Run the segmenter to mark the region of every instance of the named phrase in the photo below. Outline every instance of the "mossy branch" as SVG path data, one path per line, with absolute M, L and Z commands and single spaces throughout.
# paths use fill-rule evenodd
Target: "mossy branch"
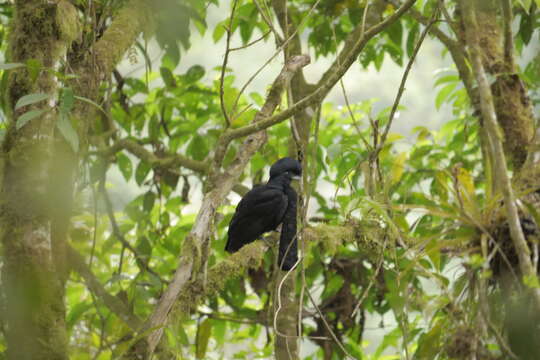
M 202 300 L 223 290 L 228 280 L 243 274 L 245 270 L 259 267 L 265 254 L 268 249 L 268 245 L 262 241 L 255 241 L 254 243 L 244 246 L 238 251 L 215 265 L 209 269 L 208 274 L 205 280 L 198 279 L 198 280 L 189 284 L 179 298 L 179 311 L 186 313 L 194 309 Z M 304 228 L 304 235 L 307 243 L 311 246 L 323 246 L 325 254 L 336 254 L 338 246 L 357 240 L 358 224 L 336 225 L 330 225 L 322 224 L 315 227 L 311 226 Z
M 150 15 L 152 12 L 147 1 L 141 0 L 132 0 L 127 2 L 119 12 L 105 32 L 100 40 L 96 44 L 94 48 L 97 62 L 99 66 L 101 74 L 107 75 L 112 73 L 115 67 L 121 60 L 126 52 L 133 44 L 136 39 L 147 24 L 151 22 Z
M 219 171 L 228 143 L 220 139 L 214 155 L 212 166 L 209 171 L 211 191 L 205 194 L 194 224 L 186 240 L 191 241 L 194 249 L 202 250 L 208 247 L 213 223 L 217 209 L 234 186 L 250 160 L 265 142 L 267 137 L 265 132 L 257 132 L 248 137 L 237 152 L 237 156 L 223 174 Z M 151 315 L 143 325 L 142 333 L 149 329 L 155 329 L 146 338 L 146 355 L 152 355 L 161 338 L 163 331 L 163 326 L 167 320 L 171 309 L 179 296 L 189 284 L 189 280 L 200 270 L 199 261 L 203 264 L 207 260 L 196 258 L 201 254 L 197 253 L 183 252 L 174 276 Z M 281 94 L 284 89 L 286 81 L 291 78 L 293 73 L 309 63 L 309 57 L 305 55 L 290 58 L 276 80 L 272 85 L 264 105 L 253 120 L 258 121 L 266 116 L 270 116 L 279 104 L 281 99 Z
M 530 256 L 531 253 L 522 230 L 516 204 L 516 200 L 508 173 L 507 164 L 502 143 L 502 135 L 499 129 L 492 95 L 489 83 L 482 61 L 478 36 L 479 29 L 477 23 L 476 15 L 473 6 L 469 0 L 460 0 L 466 31 L 466 37 L 471 55 L 473 68 L 479 88 L 481 109 L 490 140 L 492 153 L 495 160 L 494 176 L 498 177 L 501 181 L 501 188 L 507 213 L 508 220 L 512 242 L 518 255 L 520 269 L 523 276 L 532 279 L 537 278 L 536 272 L 532 264 Z M 532 289 L 537 308 L 540 312 L 540 289 Z
M 200 300 L 215 294 L 224 289 L 227 280 L 237 277 L 243 274 L 245 270 L 259 267 L 268 248 L 267 244 L 262 241 L 256 241 L 243 247 L 238 251 L 210 268 L 204 282 L 200 279 L 189 284 L 184 292 L 180 295 L 178 305 L 181 312 L 186 313 L 195 308 Z

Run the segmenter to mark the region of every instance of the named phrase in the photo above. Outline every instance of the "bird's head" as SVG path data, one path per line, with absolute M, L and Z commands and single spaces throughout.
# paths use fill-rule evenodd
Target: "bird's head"
M 302 172 L 302 168 L 300 163 L 295 159 L 288 157 L 280 159 L 271 166 L 270 171 L 270 179 L 286 174 L 292 179 L 300 179 Z

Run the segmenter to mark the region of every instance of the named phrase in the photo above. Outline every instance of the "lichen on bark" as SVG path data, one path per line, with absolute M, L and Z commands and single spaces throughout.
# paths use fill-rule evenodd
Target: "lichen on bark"
M 218 292 L 223 290 L 228 280 L 241 275 L 248 269 L 256 268 L 260 266 L 265 251 L 268 247 L 261 241 L 257 241 L 243 247 L 237 252 L 229 257 L 210 268 L 206 277 L 190 283 L 180 295 L 176 308 L 181 314 L 187 314 L 195 308 L 201 300 Z
M 50 182 L 50 167 L 52 163 L 56 120 L 53 105 L 47 101 L 13 111 L 9 114 L 10 124 L 2 146 L 3 176 L 1 187 L 0 220 L 2 231 L 1 237 L 4 248 L 4 265 L 2 269 L 2 279 L 6 295 L 7 317 L 7 359 L 67 359 L 67 337 L 65 325 L 64 278 L 59 273 L 53 248 L 54 226 L 50 211 L 54 206 L 48 190 Z M 29 60 L 51 70 L 57 64 L 74 37 L 72 30 L 77 21 L 76 11 L 70 3 L 62 0 L 52 2 L 34 1 L 17 1 L 10 31 L 7 61 L 25 63 Z M 22 96 L 34 93 L 56 94 L 58 84 L 50 71 L 39 71 L 33 79 L 26 67 L 10 72 L 5 93 L 7 107 L 12 107 Z M 15 125 L 16 119 L 30 108 L 47 110 L 40 118 L 35 119 L 18 130 Z

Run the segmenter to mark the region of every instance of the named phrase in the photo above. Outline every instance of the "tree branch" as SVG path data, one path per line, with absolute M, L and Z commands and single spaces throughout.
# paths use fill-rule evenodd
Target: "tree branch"
M 477 109 L 478 105 L 475 100 L 478 98 L 477 93 L 474 88 L 474 78 L 469 66 L 467 63 L 467 56 L 462 44 L 457 40 L 448 35 L 435 25 L 432 25 L 430 29 L 430 33 L 440 40 L 447 48 L 458 70 L 460 77 L 464 84 L 469 97 Z M 430 19 L 424 16 L 416 9 L 412 8 L 409 13 L 413 19 L 426 26 L 430 23 Z
M 154 351 L 161 338 L 163 331 L 163 327 L 167 320 L 170 311 L 179 295 L 186 287 L 189 280 L 195 272 L 199 270 L 202 251 L 208 247 L 216 210 L 236 183 L 250 159 L 266 140 L 266 132 L 259 132 L 248 137 L 237 153 L 237 157 L 224 173 L 218 173 L 228 143 L 219 142 L 213 160 L 214 165 L 211 169 L 210 184 L 214 188 L 205 194 L 198 215 L 190 232 L 184 240 L 182 255 L 179 260 L 179 265 L 170 284 L 159 301 L 152 314 L 141 328 L 140 333 L 150 332 L 146 340 L 146 354 L 151 355 Z M 309 63 L 309 56 L 292 57 L 290 62 L 286 63 L 282 71 L 270 89 L 266 102 L 253 120 L 258 121 L 263 118 L 271 115 L 280 102 L 282 92 L 285 86 L 286 80 L 291 78 L 295 71 Z
M 158 157 L 152 152 L 148 150 L 142 145 L 138 144 L 136 141 L 129 139 L 122 139 L 117 141 L 109 148 L 105 151 L 105 155 L 112 155 L 122 150 L 126 150 L 133 155 L 142 160 L 148 163 L 153 167 L 160 167 L 164 168 L 173 167 L 183 167 L 204 174 L 208 172 L 208 165 L 203 162 L 195 160 L 180 154 L 169 155 L 169 156 L 162 158 Z
M 95 45 L 94 49 L 96 57 L 96 61 L 100 69 L 100 74 L 111 74 L 126 52 L 133 44 L 135 40 L 147 24 L 151 22 L 150 17 L 152 13 L 147 1 L 141 0 L 132 0 L 124 5 L 105 32 L 101 38 Z
M 493 154 L 495 161 L 494 176 L 501 179 L 501 188 L 507 213 L 508 220 L 511 238 L 519 259 L 519 265 L 522 275 L 530 279 L 538 279 L 535 270 L 532 265 L 529 248 L 522 230 L 517 208 L 516 204 L 516 200 L 508 174 L 507 164 L 501 139 L 502 135 L 498 127 L 494 104 L 489 82 L 487 78 L 481 58 L 476 17 L 472 4 L 469 0 L 460 0 L 463 13 L 463 19 L 465 24 L 467 44 L 471 53 L 473 69 L 475 73 L 478 84 L 480 96 L 480 104 L 483 117 L 491 144 Z M 540 289 L 532 289 L 532 291 L 537 308 L 540 312 Z
M 105 188 L 105 181 L 102 181 L 100 185 L 100 190 L 103 195 L 107 212 L 112 228 L 114 236 L 122 243 L 124 247 L 128 249 L 134 256 L 138 265 L 151 274 L 157 278 L 164 284 L 169 283 L 160 277 L 161 276 L 149 267 L 148 260 L 143 258 L 131 244 L 126 240 L 119 227 L 115 217 L 111 201 L 108 193 Z
M 504 56 L 507 68 L 511 71 L 515 71 L 514 58 L 513 54 L 514 48 L 514 43 L 512 30 L 512 26 L 513 14 L 512 5 L 510 0 L 501 0 L 502 4 L 503 15 L 504 25 Z
M 179 154 L 170 155 L 166 157 L 162 158 L 157 157 L 154 153 L 148 150 L 142 145 L 131 139 L 120 139 L 100 154 L 105 157 L 114 155 L 116 153 L 125 150 L 140 159 L 148 163 L 153 167 L 166 168 L 176 168 L 180 166 L 198 173 L 202 175 L 208 175 L 209 171 L 209 167 L 207 163 L 200 161 L 194 160 L 183 155 Z M 233 186 L 233 191 L 242 196 L 246 194 L 251 189 L 239 183 Z
M 369 40 L 399 19 L 417 0 L 408 0 L 395 12 L 380 23 L 368 29 L 361 38 L 356 41 L 348 51 L 344 51 L 348 48 L 346 41 L 346 45 L 340 56 L 341 59 L 339 63 L 335 62 L 323 76 L 316 86 L 316 90 L 286 110 L 273 116 L 263 118 L 263 119 L 241 128 L 226 131 L 222 136 L 222 142 L 227 144 L 234 139 L 248 135 L 263 130 L 287 119 L 310 106 L 322 101 L 322 100 L 350 67 Z M 362 31 L 362 25 L 354 29 L 354 33 Z
M 347 37 L 342 50 L 333 63 L 323 75 L 317 84 L 317 89 L 331 80 L 337 76 L 339 78 L 332 83 L 334 84 L 341 78 L 358 56 L 368 41 L 391 25 L 396 21 L 407 11 L 413 6 L 416 0 L 407 0 L 391 15 L 379 23 L 372 26 L 366 31 L 364 31 L 364 22 L 360 22 Z
M 142 323 L 142 320 L 140 319 L 125 307 L 121 300 L 109 293 L 95 276 L 91 270 L 86 264 L 83 256 L 70 246 L 68 246 L 68 259 L 72 268 L 82 277 L 89 290 L 102 300 L 105 305 L 123 321 L 134 331 L 138 330 Z
M 224 289 L 226 281 L 243 274 L 245 270 L 250 269 L 258 268 L 265 254 L 268 249 L 268 245 L 263 241 L 256 241 L 243 247 L 238 251 L 209 269 L 206 279 L 199 279 L 187 285 L 185 289 L 179 297 L 178 302 L 182 311 L 186 313 L 191 309 L 195 309 L 199 301 Z
M 381 137 L 380 143 L 375 150 L 374 155 L 375 159 L 377 157 L 384 146 L 390 129 L 392 125 L 394 117 L 398 107 L 403 93 L 405 89 L 405 85 L 410 71 L 423 42 L 426 36 L 430 29 L 437 20 L 439 12 L 439 8 L 436 8 L 429 22 L 426 26 L 419 39 L 410 58 L 403 75 L 398 92 L 390 113 L 388 122 L 385 127 L 383 133 Z

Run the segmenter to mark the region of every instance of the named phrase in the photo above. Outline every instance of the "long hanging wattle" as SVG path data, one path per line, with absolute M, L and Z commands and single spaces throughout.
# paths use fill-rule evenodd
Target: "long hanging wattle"
M 297 195 L 295 191 L 292 187 L 287 187 L 286 192 L 288 199 L 288 207 L 283 219 L 280 238 L 279 247 L 278 265 L 280 266 L 282 270 L 287 271 L 293 268 L 298 261 L 297 248 Z
M 234 214 L 229 224 L 228 237 L 225 250 L 231 253 L 238 251 L 243 246 L 252 242 L 261 237 L 264 233 L 275 230 L 282 223 L 282 229 L 278 259 L 283 270 L 290 270 L 297 261 L 296 228 L 296 208 L 297 196 L 290 184 L 293 179 L 298 179 L 301 175 L 301 165 L 297 160 L 290 158 L 282 158 L 272 165 L 270 169 L 270 178 L 267 184 L 256 186 L 245 195 L 238 204 Z

